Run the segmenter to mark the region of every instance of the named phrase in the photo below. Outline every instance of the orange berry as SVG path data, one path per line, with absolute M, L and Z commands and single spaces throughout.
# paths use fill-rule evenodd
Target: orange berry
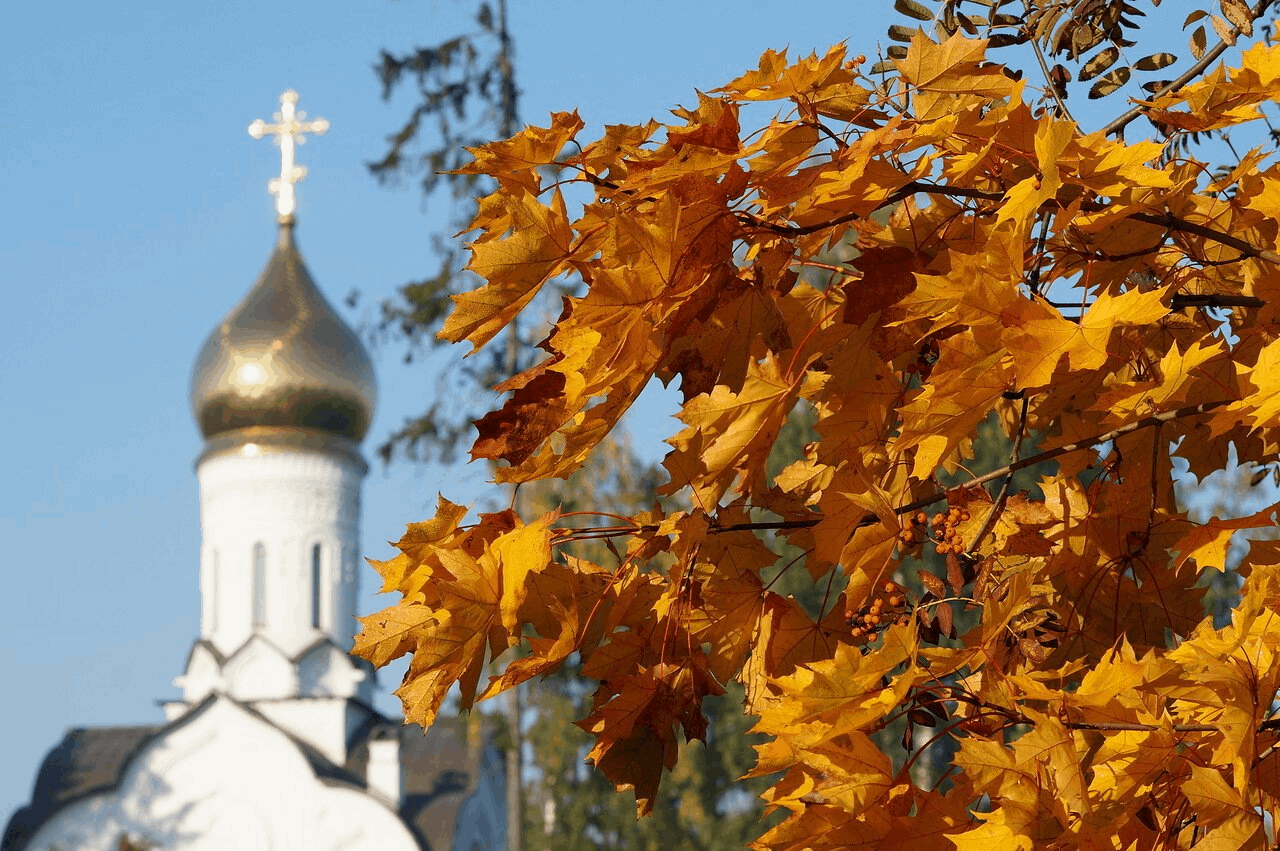
M 881 616 L 878 614 L 871 614 L 867 619 L 870 624 L 875 625 L 879 625 L 881 622 Z
M 895 608 L 901 605 L 903 601 L 901 596 L 895 595 L 889 596 L 888 602 L 891 607 Z
M 918 524 L 922 524 L 926 523 L 928 519 L 927 515 L 923 511 L 919 511 L 913 516 L 913 521 Z
M 884 582 L 882 587 L 885 593 L 890 593 L 894 592 L 897 588 L 896 584 L 891 581 Z

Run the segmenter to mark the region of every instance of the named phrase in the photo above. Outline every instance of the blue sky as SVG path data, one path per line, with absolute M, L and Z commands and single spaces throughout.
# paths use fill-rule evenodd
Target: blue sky
M 94 3 L 53 0 L 9 7 L 0 41 L 0 379 L 0 540 L 6 588 L 0 599 L 0 821 L 28 798 L 38 762 L 68 726 L 157 722 L 198 628 L 198 510 L 193 463 L 202 444 L 187 405 L 190 364 L 207 333 L 250 287 L 274 243 L 274 210 L 265 183 L 278 169 L 278 151 L 246 134 L 250 120 L 270 117 L 285 87 L 301 92 L 300 108 L 331 121 L 332 129 L 299 151 L 311 174 L 300 189 L 298 241 L 314 277 L 335 304 L 354 287 L 366 296 L 349 321 L 371 320 L 376 300 L 432 268 L 430 229 L 416 186 L 380 188 L 364 169 L 412 102 L 407 96 L 384 105 L 371 66 L 380 49 L 435 43 L 467 26 L 473 2 L 363 0 Z M 524 119 L 536 123 L 553 110 L 578 108 L 592 127 L 662 115 L 752 66 L 766 47 L 810 51 L 851 35 L 866 52 L 890 22 L 889 5 L 818 1 L 801 14 L 783 14 L 776 2 L 511 0 Z M 428 517 L 439 488 L 457 501 L 478 499 L 486 473 L 480 466 L 451 469 L 374 466 L 364 490 L 363 540 L 366 554 L 384 559 L 406 523 Z M 439 364 L 403 367 L 398 346 L 377 352 L 381 399 L 367 449 L 427 402 Z M 636 424 L 638 443 L 657 455 L 667 405 L 652 396 L 651 413 Z M 363 611 L 380 607 L 372 570 L 365 570 Z
M 0 607 L 0 822 L 28 798 L 39 760 L 69 726 L 157 722 L 197 630 L 199 521 L 193 464 L 202 443 L 187 405 L 190 365 L 206 334 L 249 288 L 274 243 L 274 210 L 265 183 L 279 168 L 277 149 L 246 134 L 251 119 L 270 118 L 285 87 L 301 92 L 300 108 L 331 121 L 330 132 L 299 150 L 311 174 L 300 187 L 298 242 L 317 281 L 335 305 L 354 287 L 366 296 L 349 321 L 369 321 L 375 304 L 400 284 L 434 269 L 429 234 L 440 218 L 424 213 L 416 185 L 382 188 L 364 170 L 412 102 L 407 95 L 384 105 L 371 66 L 380 49 L 435 43 L 469 26 L 473 1 L 359 0 L 92 3 L 51 0 L 10 5 L 0 40 L 0 483 L 0 542 L 6 587 Z M 549 111 L 578 108 L 589 125 L 642 121 L 752 68 L 767 47 L 808 53 L 843 38 L 870 56 L 894 17 L 890 3 L 816 0 L 799 13 L 773 1 L 510 0 L 525 121 L 540 122 Z M 375 467 L 364 489 L 363 546 L 369 557 L 386 558 L 405 524 L 429 516 L 438 489 L 456 501 L 474 502 L 484 491 L 485 468 Z M 403 365 L 399 346 L 377 351 L 381 399 L 366 450 L 426 405 L 441 363 Z M 637 446 L 656 458 L 668 429 L 669 401 L 655 393 L 632 424 Z M 373 571 L 365 569 L 363 613 L 380 607 Z M 382 709 L 395 712 L 394 676 L 383 676 Z

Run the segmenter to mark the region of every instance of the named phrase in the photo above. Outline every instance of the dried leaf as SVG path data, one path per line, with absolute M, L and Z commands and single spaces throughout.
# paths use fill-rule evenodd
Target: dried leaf
M 1082 66 L 1079 75 L 1079 81 L 1086 81 L 1094 78 L 1103 73 L 1115 63 L 1119 56 L 1119 49 L 1111 45 L 1092 57 Z
M 1236 44 L 1238 33 L 1229 23 L 1222 18 L 1216 15 L 1211 15 L 1211 24 L 1221 40 L 1232 46 Z
M 902 14 L 920 21 L 929 21 L 933 19 L 933 12 L 928 8 L 915 0 L 895 0 L 894 5 L 894 9 Z
M 1131 75 L 1130 69 L 1125 65 L 1114 69 L 1098 80 L 1089 90 L 1089 98 L 1094 99 L 1104 97 L 1113 93 L 1127 83 Z
M 888 29 L 888 37 L 894 41 L 905 43 L 910 43 L 918 30 L 898 24 L 892 24 Z
M 925 570 L 919 570 L 918 575 L 925 588 L 936 597 L 941 598 L 946 596 L 946 586 L 942 579 L 930 572 Z
M 1223 14 L 1235 29 L 1247 36 L 1253 36 L 1253 12 L 1243 0 L 1220 0 L 1220 4 Z
M 1176 55 L 1166 52 L 1161 52 L 1140 58 L 1137 62 L 1134 63 L 1133 67 L 1141 71 L 1152 71 L 1159 70 L 1174 64 L 1177 60 Z
M 1198 60 L 1202 58 L 1205 54 L 1207 45 L 1206 32 L 1204 27 L 1200 25 L 1192 34 L 1189 43 L 1191 52 L 1194 58 Z

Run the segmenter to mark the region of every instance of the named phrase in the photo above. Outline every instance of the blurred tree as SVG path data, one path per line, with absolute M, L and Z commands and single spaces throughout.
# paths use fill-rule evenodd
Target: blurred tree
M 412 175 L 420 180 L 424 202 L 442 194 L 450 207 L 445 233 L 434 233 L 431 240 L 440 260 L 434 275 L 402 285 L 394 298 L 383 300 L 376 337 L 401 339 L 406 345 L 405 362 L 440 345 L 434 333 L 451 306 L 450 294 L 473 287 L 461 258 L 462 244 L 450 237 L 473 217 L 477 198 L 492 190 L 489 179 L 455 172 L 472 158 L 466 149 L 512 135 L 519 127 L 513 41 L 508 27 L 507 0 L 497 0 L 496 6 L 486 1 L 478 3 L 473 20 L 477 28 L 428 47 L 417 46 L 403 54 L 383 50 L 374 69 L 380 81 L 384 102 L 412 81 L 419 99 L 400 128 L 388 137 L 388 147 L 380 159 L 367 165 L 376 179 L 392 184 Z M 530 365 L 530 336 L 519 322 L 508 328 L 508 345 L 439 373 L 436 390 L 425 412 L 411 417 L 376 449 L 385 465 L 400 456 L 412 461 L 454 461 L 458 444 L 470 440 L 472 410 L 459 401 L 473 398 Z M 523 848 L 522 752 L 520 733 L 521 699 L 519 689 L 508 692 L 506 709 L 510 738 L 507 751 L 508 813 L 508 846 L 515 849 Z
M 1206 522 L 1211 518 L 1230 519 L 1248 516 L 1275 502 L 1280 491 L 1280 463 L 1260 464 L 1239 461 L 1233 448 L 1229 455 L 1226 467 L 1198 481 L 1189 475 L 1180 481 L 1179 501 L 1187 507 L 1189 514 L 1199 522 Z M 1224 626 L 1230 619 L 1230 611 L 1238 602 L 1242 578 L 1237 569 L 1247 554 L 1256 547 L 1275 546 L 1280 533 L 1280 527 L 1274 526 L 1242 530 L 1232 536 L 1224 571 L 1207 571 L 1202 583 L 1207 587 L 1204 599 L 1205 611 L 1214 617 L 1216 626 Z
M 406 362 L 435 350 L 440 343 L 434 335 L 451 306 L 450 295 L 476 286 L 463 264 L 463 244 L 452 236 L 472 219 L 477 198 L 493 190 L 489 178 L 453 173 L 472 159 L 466 149 L 512 135 L 520 128 L 513 39 L 509 30 L 506 0 L 487 1 L 477 4 L 474 31 L 459 34 L 430 47 L 417 46 L 400 54 L 383 49 L 373 68 L 381 83 L 384 102 L 411 85 L 418 98 L 400 128 L 388 137 L 385 153 L 367 166 L 380 183 L 393 184 L 412 177 L 419 180 L 425 203 L 442 199 L 450 208 L 444 231 L 430 237 L 440 263 L 432 275 L 402 285 L 394 297 L 382 301 L 375 338 L 404 342 Z M 468 438 L 472 411 L 458 400 L 472 397 L 478 387 L 486 390 L 531 363 L 524 351 L 531 334 L 513 325 L 509 345 L 465 362 L 442 374 L 434 399 L 422 414 L 411 417 L 376 449 L 385 464 L 399 455 L 410 460 L 453 459 L 460 441 Z

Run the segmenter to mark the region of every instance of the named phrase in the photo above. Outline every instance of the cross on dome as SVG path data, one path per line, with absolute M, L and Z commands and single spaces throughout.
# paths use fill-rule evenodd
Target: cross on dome
M 304 179 L 307 173 L 306 167 L 295 164 L 295 144 L 305 143 L 305 133 L 324 134 L 329 128 L 329 122 L 322 118 L 306 121 L 307 113 L 295 109 L 299 94 L 290 89 L 280 96 L 281 110 L 273 115 L 275 123 L 268 124 L 258 118 L 249 125 L 248 132 L 253 138 L 259 139 L 269 134 L 275 136 L 275 141 L 281 150 L 282 163 L 280 177 L 271 179 L 268 186 L 269 192 L 277 197 L 276 210 L 281 219 L 291 219 L 296 206 L 294 185 Z

